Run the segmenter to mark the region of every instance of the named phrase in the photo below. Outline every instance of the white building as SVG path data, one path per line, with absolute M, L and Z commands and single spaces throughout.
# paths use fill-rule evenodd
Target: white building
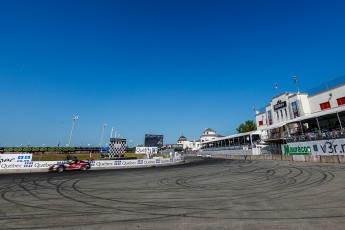
M 209 128 L 208 128 L 206 129 L 205 129 L 201 136 L 199 140 L 188 141 L 186 137 L 182 135 L 178 140 L 177 143 L 177 145 L 182 147 L 183 149 L 198 150 L 201 148 L 202 143 L 205 143 L 211 141 L 215 141 L 223 137 L 223 136 L 218 134 L 213 130 Z
M 209 128 L 208 128 L 206 129 L 205 130 L 200 138 L 201 143 L 210 141 L 214 141 L 222 137 L 224 137 L 218 134 L 213 130 Z
M 198 150 L 201 148 L 201 144 L 199 140 L 188 141 L 186 137 L 182 135 L 178 140 L 177 143 L 177 145 L 182 146 L 183 149 L 188 149 L 193 151 Z
M 263 136 L 262 139 L 271 145 L 276 145 L 279 149 L 283 149 L 279 146 L 290 142 L 303 141 L 312 141 L 311 137 L 314 137 L 313 141 L 324 138 L 343 137 L 343 132 L 345 125 L 345 76 L 344 76 L 316 87 L 304 93 L 295 92 L 293 93 L 283 93 L 272 98 L 269 104 L 262 109 L 256 112 L 256 122 L 258 130 L 266 131 L 267 135 Z

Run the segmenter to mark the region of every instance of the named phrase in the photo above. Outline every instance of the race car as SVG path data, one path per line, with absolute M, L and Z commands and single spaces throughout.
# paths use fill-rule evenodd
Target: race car
M 74 160 L 72 161 L 67 161 L 63 163 L 57 164 L 55 164 L 49 167 L 49 171 L 52 172 L 57 172 L 70 171 L 79 170 L 84 171 L 90 169 L 91 169 L 91 167 L 90 162 L 86 161 Z

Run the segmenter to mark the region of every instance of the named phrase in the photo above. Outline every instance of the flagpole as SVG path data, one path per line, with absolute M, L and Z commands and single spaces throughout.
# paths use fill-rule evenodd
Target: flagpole
M 297 81 L 298 81 L 296 76 L 293 77 L 295 89 L 297 92 L 298 93 L 299 93 L 299 89 L 297 85 Z

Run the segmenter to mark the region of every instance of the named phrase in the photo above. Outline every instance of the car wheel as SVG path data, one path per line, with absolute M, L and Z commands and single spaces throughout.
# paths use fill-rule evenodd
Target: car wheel
M 60 173 L 64 171 L 64 168 L 63 167 L 59 167 L 57 171 Z
M 84 166 L 82 166 L 81 169 L 83 171 L 85 171 L 87 168 Z

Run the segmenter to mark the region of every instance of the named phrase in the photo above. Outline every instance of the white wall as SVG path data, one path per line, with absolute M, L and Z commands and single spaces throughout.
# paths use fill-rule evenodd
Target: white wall
M 342 85 L 338 87 L 330 90 L 325 91 L 321 93 L 313 95 L 309 97 L 309 101 L 311 109 L 312 114 L 313 113 L 321 111 L 320 106 L 320 104 L 328 101 L 330 102 L 331 108 L 333 108 L 338 107 L 337 103 L 337 99 L 343 97 L 345 97 L 345 85 Z M 330 97 L 330 92 L 333 95 L 331 96 Z

